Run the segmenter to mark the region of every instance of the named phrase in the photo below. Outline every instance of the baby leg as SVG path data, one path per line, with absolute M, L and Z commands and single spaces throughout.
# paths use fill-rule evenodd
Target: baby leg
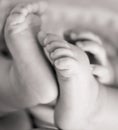
M 69 130 L 67 129 L 76 130 L 80 128 L 81 128 L 86 125 L 88 117 L 90 116 L 90 114 L 93 110 L 98 94 L 98 84 L 92 75 L 90 66 L 89 61 L 86 54 L 79 48 L 68 43 L 57 36 L 52 34 L 45 34 L 45 37 L 41 39 L 42 33 L 40 32 L 38 37 L 42 45 L 47 56 L 51 62 L 53 64 L 56 71 L 57 76 L 59 85 L 59 92 L 60 90 L 58 102 L 56 106 L 55 115 L 55 120 L 56 124 L 59 128 Z
M 21 101 L 17 104 L 20 108 L 22 105 L 22 107 L 26 106 L 26 107 L 35 105 L 39 103 L 47 103 L 55 99 L 57 95 L 57 91 L 56 82 L 53 76 L 53 73 L 51 69 L 50 65 L 47 60 L 43 53 L 42 49 L 37 43 L 36 34 L 41 25 L 41 16 L 40 18 L 43 9 L 42 0 L 37 3 L 23 4 L 19 5 L 12 10 L 7 20 L 5 28 L 5 37 L 7 45 L 12 55 L 14 63 L 11 66 L 11 80 L 12 84 L 15 88 L 14 89 L 15 93 L 14 94 L 18 99 L 18 101 Z

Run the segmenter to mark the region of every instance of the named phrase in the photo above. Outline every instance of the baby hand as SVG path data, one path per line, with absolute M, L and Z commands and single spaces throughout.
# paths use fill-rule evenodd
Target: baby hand
M 96 76 L 99 82 L 104 84 L 109 85 L 113 84 L 115 79 L 114 76 L 115 75 L 113 71 L 113 69 L 109 60 L 107 56 L 107 54 L 103 44 L 100 38 L 96 35 L 89 32 L 86 33 L 76 34 L 73 33 L 71 36 L 72 39 L 76 41 L 75 44 L 86 52 L 87 52 L 87 53 L 89 57 L 89 61 L 90 59 L 92 71 L 94 76 Z

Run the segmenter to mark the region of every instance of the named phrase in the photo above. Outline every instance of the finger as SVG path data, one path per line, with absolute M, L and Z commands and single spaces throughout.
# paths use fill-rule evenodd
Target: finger
M 92 69 L 93 75 L 97 76 L 98 79 L 100 83 L 107 84 L 112 84 L 113 82 L 114 77 L 112 72 L 106 67 L 98 65 L 91 65 Z
M 100 38 L 96 35 L 90 32 L 85 32 L 87 33 L 83 33 L 79 34 L 78 39 L 79 37 L 80 41 L 84 40 L 85 41 L 90 41 L 95 42 L 101 45 L 102 45 L 102 42 Z
M 105 50 L 103 46 L 94 42 L 78 42 L 75 44 L 83 50 L 92 54 L 96 59 L 97 60 L 101 63 L 99 64 L 106 65 L 108 61 L 107 60 L 107 55 Z
M 102 42 L 100 38 L 96 35 L 90 32 L 85 32 L 77 34 L 78 33 L 73 32 L 70 34 L 70 38 L 75 41 L 90 41 L 97 42 L 97 43 L 102 45 Z

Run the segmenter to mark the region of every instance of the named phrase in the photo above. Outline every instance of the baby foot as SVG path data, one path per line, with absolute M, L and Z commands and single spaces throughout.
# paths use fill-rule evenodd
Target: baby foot
M 60 93 L 57 105 L 56 104 L 55 119 L 56 123 L 59 128 L 68 130 L 69 129 L 77 129 L 83 126 L 85 122 L 84 122 L 86 118 L 88 118 L 92 110 L 95 103 L 98 92 L 98 85 L 91 73 L 91 70 L 88 58 L 86 54 L 79 48 L 68 43 L 57 36 L 52 34 L 45 34 L 40 32 L 38 36 L 40 42 L 44 48 L 44 50 L 47 56 L 51 62 L 54 66 L 56 72 L 59 85 L 59 89 Z
M 37 31 L 39 31 L 41 23 L 41 17 L 38 17 L 44 12 L 46 5 L 45 7 L 45 2 L 41 1 L 38 3 L 25 4 L 19 5 L 12 10 L 7 20 L 5 28 L 5 37 L 7 45 L 12 55 L 14 62 L 14 63 L 11 68 L 12 74 L 15 78 L 17 76 L 18 84 L 19 84 L 20 88 L 14 88 L 19 90 L 16 93 L 21 91 L 22 95 L 19 100 L 23 101 L 21 103 L 25 102 L 24 103 L 23 105 L 28 106 L 35 105 L 41 103 L 46 103 L 51 101 L 55 99 L 57 95 L 56 81 L 55 81 L 49 64 L 41 49 L 41 47 L 37 44 L 36 35 Z M 14 79 L 11 79 L 11 81 L 16 83 L 17 81 L 14 81 Z M 45 79 L 44 77 L 49 77 Z M 21 86 L 25 86 L 26 87 L 21 87 Z M 17 84 L 13 85 L 16 86 L 16 85 Z

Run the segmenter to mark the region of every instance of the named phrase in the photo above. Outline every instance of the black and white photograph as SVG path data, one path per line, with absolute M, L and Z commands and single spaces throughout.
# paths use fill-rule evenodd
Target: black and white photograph
M 0 0 L 0 130 L 118 130 L 118 0 Z

